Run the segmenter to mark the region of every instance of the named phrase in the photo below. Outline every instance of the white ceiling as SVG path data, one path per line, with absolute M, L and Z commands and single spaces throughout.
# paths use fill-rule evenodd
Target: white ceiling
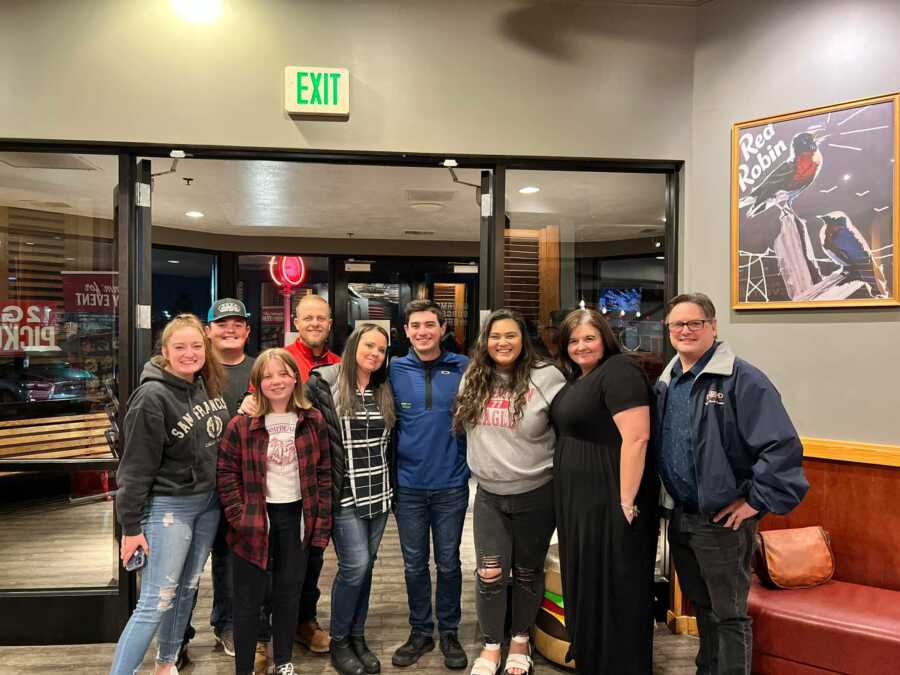
M 175 172 L 155 177 L 152 198 L 153 225 L 225 234 L 306 237 L 344 237 L 351 233 L 357 238 L 469 241 L 479 240 L 480 214 L 473 187 L 454 183 L 447 168 L 362 166 L 270 161 L 180 159 Z M 513 227 L 542 227 L 549 224 L 560 224 L 563 241 L 602 241 L 662 235 L 664 231 L 665 181 L 663 175 L 585 172 L 509 171 L 507 209 Z M 66 155 L 31 157 L 51 166 L 64 159 L 67 166 L 81 165 L 83 169 L 22 166 L 36 163 L 20 153 L 0 153 L 0 205 L 107 218 L 112 218 L 113 192 L 118 173 L 116 156 Z M 480 170 L 460 169 L 455 172 L 461 181 L 480 184 Z M 173 160 L 153 158 L 152 173 L 169 171 Z M 410 206 L 415 200 L 441 204 L 436 210 L 423 210 Z M 542 191 L 531 195 L 519 194 L 518 189 L 527 185 L 539 186 Z M 205 217 L 193 220 L 184 214 L 192 210 L 201 211 Z M 421 190 L 438 193 L 433 195 L 409 194 Z M 434 234 L 407 234 L 410 229 Z

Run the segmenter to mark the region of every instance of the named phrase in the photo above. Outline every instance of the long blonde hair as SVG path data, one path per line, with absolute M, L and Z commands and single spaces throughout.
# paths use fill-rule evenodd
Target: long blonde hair
M 261 384 L 266 367 L 270 361 L 278 362 L 288 372 L 294 376 L 296 382 L 292 396 L 289 402 L 288 409 L 294 411 L 311 409 L 312 405 L 305 393 L 305 387 L 298 367 L 289 352 L 282 348 L 270 348 L 259 354 L 251 370 L 249 381 L 253 389 L 253 395 L 257 408 L 256 417 L 263 417 L 273 411 L 271 403 L 262 393 Z
M 220 362 L 213 352 L 210 340 L 206 333 L 200 320 L 196 315 L 189 313 L 183 313 L 177 315 L 166 324 L 162 331 L 159 341 L 159 353 L 151 359 L 154 364 L 166 370 L 170 369 L 170 364 L 162 351 L 163 347 L 168 347 L 168 342 L 176 331 L 185 328 L 191 328 L 198 332 L 203 341 L 204 349 L 204 364 L 199 373 L 203 380 L 207 394 L 210 398 L 217 398 L 221 393 L 224 380 L 224 371 Z

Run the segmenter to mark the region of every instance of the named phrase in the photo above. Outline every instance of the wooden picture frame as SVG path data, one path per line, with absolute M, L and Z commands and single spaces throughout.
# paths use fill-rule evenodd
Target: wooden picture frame
M 733 124 L 732 131 L 731 198 L 732 308 L 739 310 L 900 306 L 900 268 L 895 253 L 895 243 L 900 237 L 900 182 L 897 165 L 900 160 L 900 94 L 892 94 Z

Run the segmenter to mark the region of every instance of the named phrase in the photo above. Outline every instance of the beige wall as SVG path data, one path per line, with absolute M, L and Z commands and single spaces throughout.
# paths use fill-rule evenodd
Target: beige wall
M 629 7 L 592 2 L 523 2 L 516 0 L 224 0 L 225 14 L 213 25 L 196 27 L 172 16 L 169 0 L 34 0 L 0 3 L 0 137 L 133 141 L 273 147 L 682 159 L 688 154 L 694 10 L 668 7 Z M 283 68 L 288 65 L 318 65 L 350 68 L 352 113 L 349 122 L 294 121 L 283 114 Z
M 900 311 L 736 313 L 729 310 L 729 127 L 735 121 L 900 90 L 900 4 L 894 0 L 715 0 L 698 10 L 650 5 L 633 7 L 599 2 L 438 1 L 370 0 L 363 2 L 225 0 L 226 14 L 215 25 L 195 29 L 172 18 L 167 0 L 107 0 L 52 2 L 33 1 L 0 4 L 0 137 L 76 139 L 306 148 L 673 159 L 686 161 L 682 191 L 682 288 L 708 291 L 720 307 L 722 333 L 740 353 L 766 370 L 781 390 L 800 431 L 805 435 L 886 443 L 900 442 L 895 412 L 900 371 Z M 350 122 L 297 122 L 282 114 L 281 72 L 285 65 L 347 66 L 354 76 Z
M 848 310 L 739 313 L 729 310 L 730 201 L 729 196 L 730 132 L 731 123 L 900 90 L 900 4 L 894 0 L 791 0 L 720 0 L 700 8 L 695 62 L 692 167 L 687 189 L 682 288 L 709 292 L 720 311 L 720 332 L 742 356 L 764 369 L 778 386 L 802 435 L 894 444 L 900 443 L 898 408 L 900 377 L 900 310 Z

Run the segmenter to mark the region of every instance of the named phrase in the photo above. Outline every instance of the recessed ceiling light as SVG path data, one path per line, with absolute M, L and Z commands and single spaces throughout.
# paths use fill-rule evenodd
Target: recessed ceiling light
M 199 211 L 193 210 L 185 213 L 186 216 L 192 218 L 196 219 L 204 217 L 204 214 Z
M 843 179 L 845 181 L 849 181 L 851 178 L 851 174 L 844 174 Z
M 219 18 L 222 12 L 222 0 L 171 0 L 171 6 L 174 13 L 187 21 L 191 23 L 200 24 L 209 23 Z
M 519 189 L 519 193 L 524 194 L 533 194 L 539 192 L 540 188 L 536 186 L 526 186 Z
M 171 259 L 166 261 L 169 263 L 172 264 L 179 264 L 180 262 L 179 260 Z
M 443 208 L 443 204 L 435 202 L 416 202 L 408 204 L 410 208 L 422 211 L 435 211 L 439 210 Z
M 661 242 L 657 241 L 655 243 L 655 247 L 659 248 L 660 246 L 661 248 Z
M 663 256 L 656 256 L 656 259 L 659 260 L 665 260 L 665 257 Z

